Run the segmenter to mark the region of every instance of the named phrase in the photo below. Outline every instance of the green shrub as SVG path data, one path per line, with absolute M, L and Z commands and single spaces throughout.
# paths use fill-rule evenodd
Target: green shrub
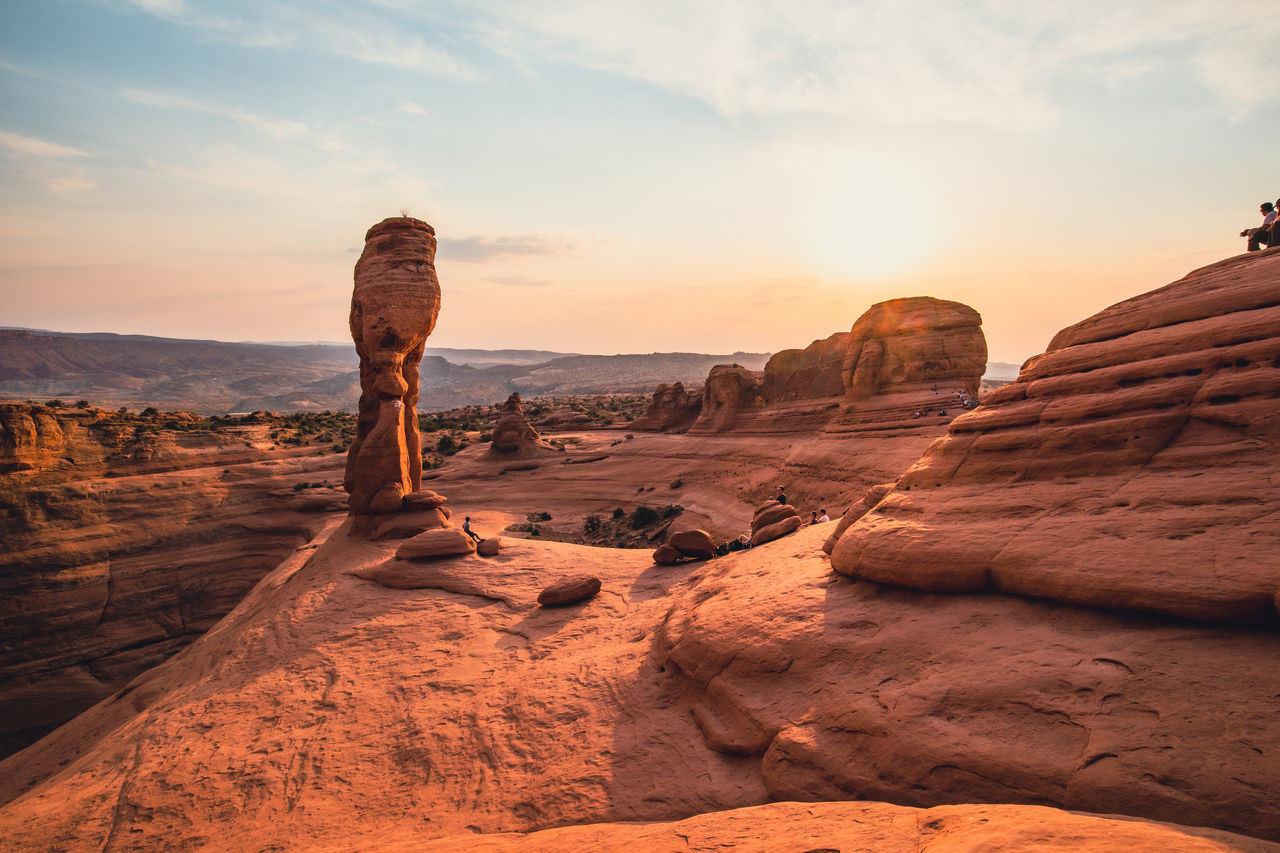
M 633 529 L 640 529 L 648 526 L 658 521 L 660 517 L 658 511 L 651 507 L 645 505 L 641 505 L 635 509 L 631 515 L 630 524 Z

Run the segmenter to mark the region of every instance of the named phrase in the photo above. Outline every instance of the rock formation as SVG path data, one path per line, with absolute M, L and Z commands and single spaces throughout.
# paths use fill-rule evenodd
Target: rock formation
M 927 297 L 900 298 L 874 305 L 856 321 L 850 334 L 842 370 L 846 402 L 834 429 L 868 429 L 900 427 L 922 417 L 932 418 L 954 416 L 977 400 L 980 381 L 986 365 L 987 351 L 979 314 L 964 304 Z
M 1280 582 L 1280 407 L 1280 254 L 1239 257 L 1195 271 L 1179 282 L 1120 303 L 1056 335 L 1045 354 L 1029 360 L 1017 381 L 988 395 L 980 408 L 953 421 L 945 439 L 936 442 L 877 507 L 848 529 L 832 551 L 832 567 L 849 576 L 922 589 L 954 592 L 992 589 L 1083 605 L 1147 610 L 1191 619 L 1275 624 Z
M 543 441 L 524 415 L 520 393 L 512 393 L 508 398 L 494 428 L 489 453 L 495 456 L 509 457 L 538 450 L 552 449 Z
M 752 519 L 750 543 L 753 547 L 768 542 L 795 531 L 800 528 L 802 521 L 794 506 L 770 500 L 757 509 Z
M 644 413 L 629 425 L 628 429 L 648 431 L 681 432 L 688 430 L 697 419 L 702 409 L 703 397 L 701 389 L 686 389 L 681 381 L 670 384 L 659 384 L 654 392 L 650 404 Z
M 440 306 L 440 289 L 433 263 L 436 247 L 434 229 L 424 222 L 407 217 L 388 218 L 369 229 L 363 253 L 357 263 L 350 315 L 350 327 L 360 361 L 361 392 L 357 433 L 349 452 L 345 482 L 352 514 L 359 517 L 400 511 L 405 495 L 420 488 L 421 454 L 416 412 L 419 389 L 419 366 L 425 343 L 435 324 Z
M 672 565 L 685 559 L 698 560 L 708 560 L 715 556 L 715 541 L 709 533 L 700 529 L 686 529 L 672 533 L 663 544 L 653 552 L 654 562 L 659 565 Z
M 559 607 L 566 606 L 587 600 L 595 596 L 600 590 L 602 585 L 600 578 L 593 576 L 583 576 L 556 583 L 545 588 L 539 595 L 537 599 L 538 604 L 544 607 Z
M 701 412 L 689 432 L 695 434 L 718 433 L 732 430 L 737 420 L 739 412 L 756 408 L 761 404 L 759 379 L 757 374 L 737 364 L 716 366 L 711 369 L 704 387 Z
M 845 392 L 843 370 L 851 333 L 835 333 L 826 339 L 814 341 L 807 348 L 783 350 L 773 355 L 765 365 L 761 392 L 766 403 L 770 404 L 794 400 L 838 396 Z

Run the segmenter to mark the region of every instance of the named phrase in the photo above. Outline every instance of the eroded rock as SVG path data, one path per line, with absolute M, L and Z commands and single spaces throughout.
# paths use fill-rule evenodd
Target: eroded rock
M 736 364 L 714 366 L 708 376 L 704 387 L 701 411 L 696 421 L 690 429 L 690 433 L 716 433 L 728 431 L 734 427 L 739 412 L 756 408 L 762 403 L 759 379 L 755 372 Z
M 506 401 L 503 411 L 495 425 L 489 453 L 496 456 L 509 456 L 541 449 L 550 449 L 549 445 L 543 441 L 524 415 L 520 393 L 512 393 Z
M 451 527 L 425 531 L 404 542 L 397 550 L 395 556 L 399 560 L 413 560 L 455 556 L 473 553 L 476 549 L 473 540 L 460 529 Z
M 629 429 L 649 431 L 680 432 L 688 430 L 697 419 L 702 409 L 703 399 L 702 389 L 696 388 L 687 390 L 681 382 L 670 384 L 659 384 L 655 390 L 648 407 L 644 413 L 629 425 Z
M 587 600 L 595 596 L 601 590 L 601 582 L 598 577 L 590 576 L 583 576 L 549 586 L 540 593 L 537 600 L 539 604 L 545 607 L 555 607 L 566 606 Z

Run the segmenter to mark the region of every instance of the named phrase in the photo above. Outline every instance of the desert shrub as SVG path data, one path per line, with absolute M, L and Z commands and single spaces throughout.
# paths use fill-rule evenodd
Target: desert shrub
M 528 521 L 533 522 L 549 521 L 553 519 L 549 513 L 543 512 L 531 513 L 527 515 Z
M 457 440 L 449 433 L 444 433 L 437 442 L 436 451 L 445 455 L 452 455 L 458 452 L 460 448 Z
M 61 408 L 65 406 L 64 402 L 59 399 L 53 399 L 46 401 L 45 406 L 52 408 Z
M 661 517 L 664 519 L 672 518 L 678 515 L 683 511 L 683 507 L 676 505 L 666 505 L 661 510 Z
M 672 489 L 676 489 L 680 488 L 683 484 L 683 480 L 681 478 L 677 478 L 670 483 L 669 486 Z
M 595 535 L 600 531 L 602 524 L 602 519 L 596 515 L 589 515 L 584 518 L 583 529 L 585 534 L 590 535 Z
M 83 400 L 78 400 L 75 404 L 76 409 L 87 409 L 90 405 L 90 401 L 81 399 Z
M 620 520 L 625 517 L 626 513 L 623 509 L 619 507 L 614 510 L 611 517 L 615 520 Z
M 493 433 L 490 431 L 485 431 L 480 434 L 479 439 L 480 443 L 487 443 L 492 441 Z
M 653 508 L 646 505 L 641 505 L 634 510 L 631 515 L 630 525 L 634 529 L 640 529 L 650 525 L 658 521 L 660 517 L 658 511 Z
M 152 418 L 158 416 L 159 412 L 157 408 L 149 406 L 140 412 L 139 417 Z

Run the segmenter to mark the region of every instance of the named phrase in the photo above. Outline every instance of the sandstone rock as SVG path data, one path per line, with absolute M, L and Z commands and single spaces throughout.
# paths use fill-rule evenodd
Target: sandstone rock
M 726 432 L 734 427 L 739 412 L 755 408 L 762 402 L 759 391 L 759 379 L 754 372 L 734 363 L 734 365 L 718 365 L 712 368 L 704 386 L 701 412 L 689 432 L 699 434 Z
M 629 429 L 650 431 L 681 432 L 688 430 L 697 419 L 702 409 L 703 398 L 702 389 L 686 389 L 681 381 L 670 384 L 659 384 L 655 390 L 648 407 L 643 414 L 629 425 Z
M 538 603 L 544 607 L 554 607 L 565 606 L 587 600 L 595 596 L 601 590 L 601 582 L 598 577 L 590 576 L 583 576 L 549 586 L 538 595 Z
M 955 420 L 875 510 L 848 529 L 832 551 L 832 567 L 849 576 L 930 590 L 973 591 L 991 588 L 1079 605 L 1147 610 L 1190 619 L 1274 623 L 1280 578 L 1280 453 L 1280 360 L 1279 254 L 1237 257 L 1194 272 L 1178 282 L 1120 303 L 1056 335 L 1046 353 L 1030 360 L 1016 382 L 991 393 L 980 408 Z
M 842 371 L 846 402 L 837 421 L 828 429 L 861 429 L 908 426 L 921 419 L 913 417 L 919 411 L 934 419 L 944 410 L 949 418 L 965 410 L 961 400 L 976 400 L 988 356 L 979 314 L 964 304 L 927 297 L 912 297 L 875 304 L 856 321 L 849 336 Z
M 715 542 L 709 533 L 700 529 L 677 531 L 668 538 L 666 544 L 676 549 L 682 556 L 700 560 L 711 559 L 715 554 Z
M 850 336 L 850 332 L 842 332 L 812 343 L 804 349 L 787 349 L 774 354 L 766 364 L 760 390 L 765 401 L 770 404 L 784 401 L 842 395 L 844 391 L 843 367 Z
M 750 543 L 753 547 L 773 540 L 794 532 L 801 527 L 801 519 L 795 514 L 771 524 L 761 527 L 752 534 Z
M 550 449 L 530 424 L 524 414 L 520 394 L 512 393 L 506 402 L 503 411 L 494 427 L 489 453 L 495 456 L 508 456 L 538 449 Z
M 684 558 L 680 551 L 670 544 L 663 544 L 653 551 L 653 560 L 655 564 L 662 565 L 673 565 L 681 561 Z
M 476 544 L 476 554 L 488 557 L 495 556 L 501 551 L 501 541 L 500 537 L 495 536 L 482 539 Z
M 21 403 L 0 403 L 0 474 L 24 471 L 36 471 L 54 464 L 66 447 L 66 440 L 61 426 L 54 412 L 46 406 Z
M 830 555 L 839 539 L 850 526 L 878 504 L 893 489 L 894 483 L 883 483 L 871 487 L 864 495 L 860 502 L 850 507 L 838 521 L 833 532 L 828 536 L 823 545 L 823 551 Z
M 448 526 L 448 522 L 441 508 L 414 512 L 406 512 L 376 517 L 367 528 L 368 537 L 376 542 L 391 539 L 407 539 L 429 530 L 440 529 Z
M 447 502 L 447 498 L 427 489 L 410 492 L 404 499 L 404 507 L 405 511 L 433 510 L 442 507 Z
M 410 560 L 456 556 L 472 553 L 476 550 L 473 540 L 457 527 L 428 530 L 404 542 L 396 552 L 395 557 L 399 560 Z
M 788 518 L 798 517 L 799 513 L 793 506 L 779 504 L 758 512 L 753 519 L 751 525 L 753 533 L 763 528 Z
M 407 217 L 387 219 L 369 229 L 364 250 L 356 265 L 349 326 L 360 358 L 361 392 L 357 433 L 349 450 L 345 486 L 350 495 L 351 512 L 357 516 L 395 512 L 401 508 L 405 495 L 420 488 L 421 454 L 416 412 L 419 389 L 419 365 L 426 340 L 434 328 L 440 305 L 440 290 L 433 264 L 436 247 L 434 231 L 427 223 Z

